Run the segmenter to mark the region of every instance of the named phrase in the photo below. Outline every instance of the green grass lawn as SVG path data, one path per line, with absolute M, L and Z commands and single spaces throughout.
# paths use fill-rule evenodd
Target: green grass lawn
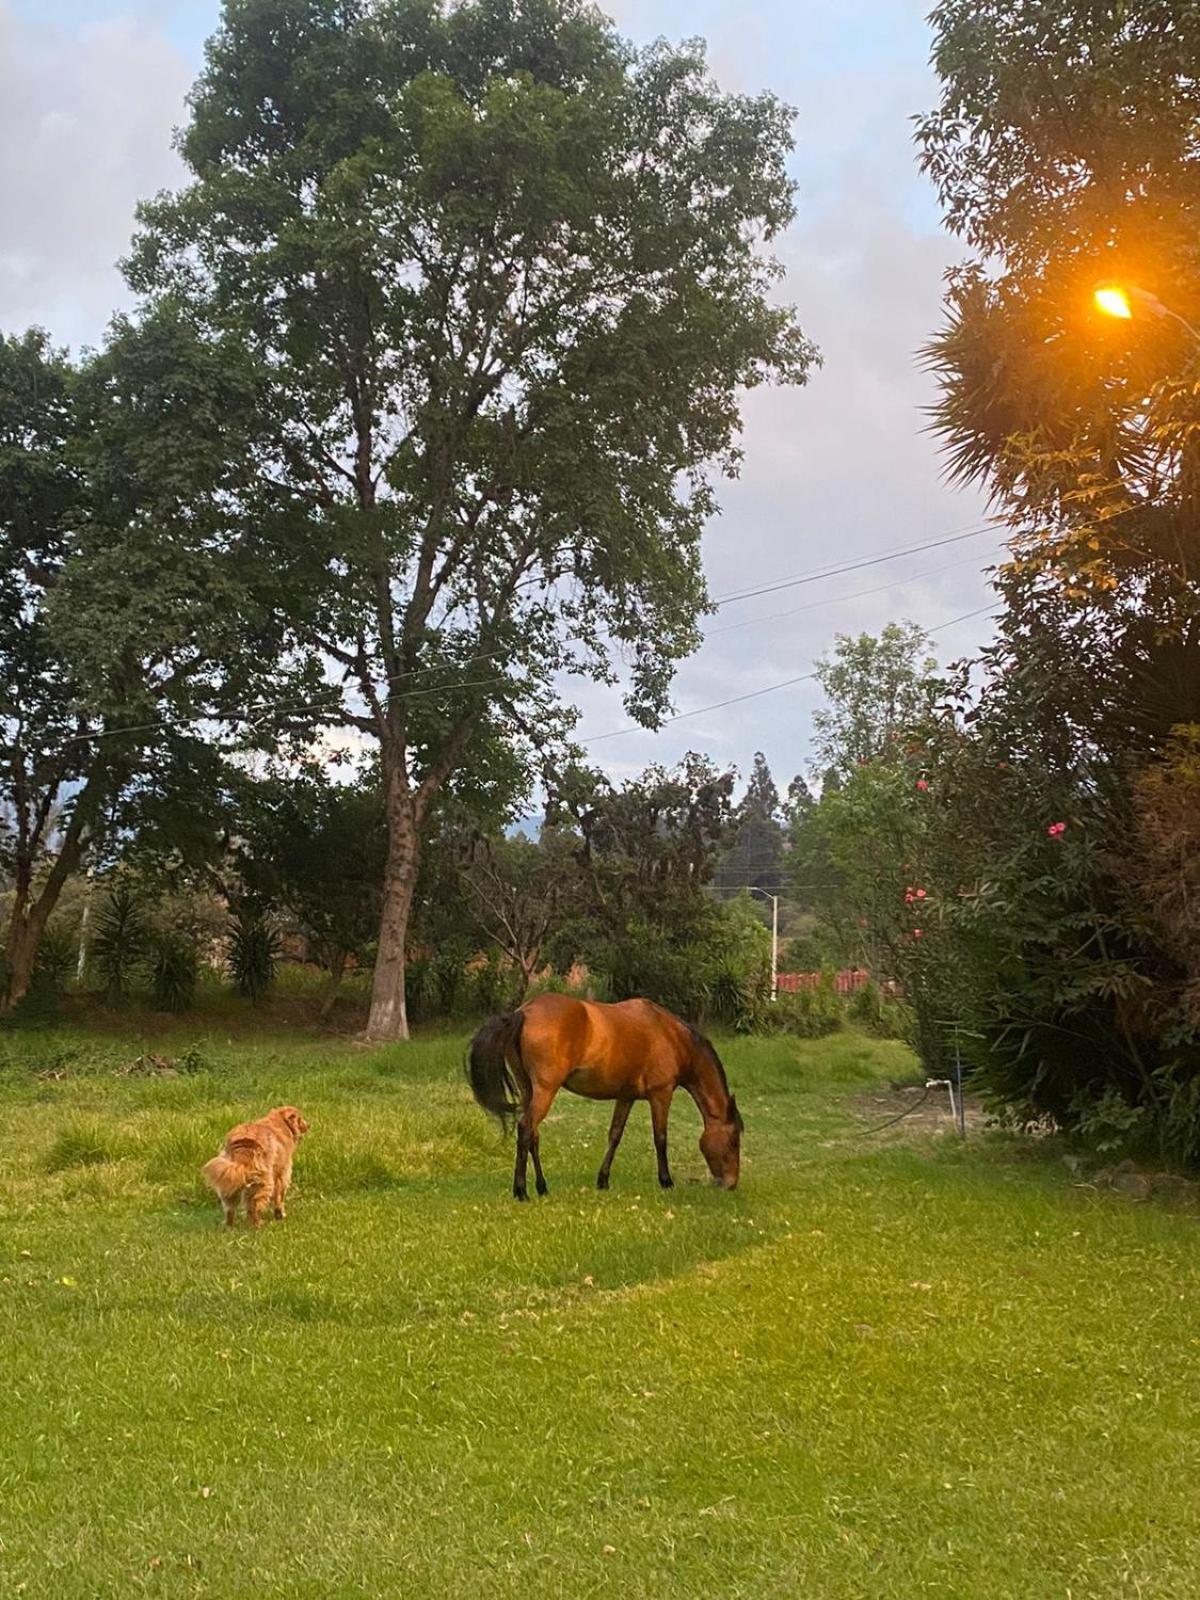
M 657 1190 L 646 1110 L 635 1110 L 606 1195 L 592 1189 L 609 1110 L 562 1095 L 543 1134 L 550 1197 L 519 1207 L 510 1200 L 511 1155 L 463 1087 L 460 1037 L 377 1051 L 283 1036 L 198 1039 L 199 1070 L 165 1079 L 117 1075 L 144 1041 L 68 1031 L 0 1034 L 0 1594 L 87 1600 L 110 1596 L 403 1597 L 893 1597 L 1192 1598 L 1200 1589 L 1200 1477 L 1196 1217 L 1077 1187 L 1056 1158 L 978 1139 L 965 1153 L 950 1139 L 901 1145 L 860 1137 L 851 1097 L 911 1063 L 901 1047 L 845 1035 L 817 1043 L 733 1041 L 723 1051 L 747 1124 L 742 1188 L 730 1195 L 703 1185 L 696 1112 L 681 1097 L 671 1123 L 676 1190 Z M 196 1174 L 228 1125 L 286 1099 L 311 1116 L 286 1223 L 226 1233 Z M 193 1040 L 163 1031 L 151 1044 L 176 1055 Z

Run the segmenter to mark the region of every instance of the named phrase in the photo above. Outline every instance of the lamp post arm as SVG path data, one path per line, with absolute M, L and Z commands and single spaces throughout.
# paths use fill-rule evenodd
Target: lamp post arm
M 1175 321 L 1186 331 L 1196 344 L 1200 346 L 1200 332 L 1182 315 L 1164 303 L 1155 295 L 1143 289 L 1134 287 L 1129 290 L 1130 296 L 1145 310 L 1160 318 L 1167 318 Z

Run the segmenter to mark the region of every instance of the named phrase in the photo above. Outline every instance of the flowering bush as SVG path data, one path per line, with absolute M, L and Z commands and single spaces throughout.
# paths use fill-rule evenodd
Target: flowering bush
M 943 703 L 900 756 L 863 767 L 821 802 L 822 821 L 844 883 L 843 924 L 856 929 L 864 966 L 899 981 L 912 1015 L 912 1039 L 928 1072 L 941 1077 L 951 1068 L 955 1030 L 978 1089 L 1020 1123 L 1050 1119 L 1091 1142 L 1145 1144 L 1184 1160 L 1200 1160 L 1200 814 L 1200 729 L 1180 729 L 1163 759 L 1139 753 L 1132 777 L 1128 752 L 1110 759 L 1090 751 L 1086 760 L 1062 738 L 1063 722 L 1046 703 L 1047 687 L 1028 661 L 1018 670 L 997 673 L 982 695 L 971 690 L 966 670 L 947 684 Z

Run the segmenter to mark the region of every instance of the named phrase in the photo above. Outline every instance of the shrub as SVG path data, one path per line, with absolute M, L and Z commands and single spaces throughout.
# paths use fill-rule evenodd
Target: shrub
M 75 939 L 70 931 L 61 925 L 51 924 L 44 932 L 37 953 L 36 970 L 55 993 L 61 993 L 75 970 L 78 957 L 78 949 Z
M 189 1010 L 194 1001 L 199 969 L 198 955 L 194 945 L 179 934 L 159 935 L 152 946 L 150 958 L 150 974 L 154 1005 L 159 1010 L 177 1013 Z
M 870 980 L 852 992 L 846 1008 L 847 1018 L 864 1031 L 877 1038 L 896 1039 L 912 1042 L 915 1030 L 915 1019 L 911 1008 L 901 1000 L 888 996 L 874 980 Z
M 426 956 L 410 957 L 406 964 L 405 982 L 406 1006 L 410 1024 L 427 1021 L 437 1014 L 438 1000 L 438 988 L 433 968 L 433 962 Z
M 825 1037 L 841 1029 L 845 1019 L 845 1008 L 830 979 L 824 978 L 817 986 L 794 993 L 781 993 L 775 1001 L 765 1000 L 757 1002 L 739 1025 L 739 1031 L 811 1039 Z
M 663 933 L 644 924 L 632 924 L 624 938 L 610 946 L 602 963 L 614 1001 L 645 996 L 688 1020 L 700 1019 L 705 1012 L 708 995 L 702 948 L 675 948 Z
M 607 998 L 607 978 L 605 974 L 589 972 L 586 980 L 581 982 L 575 981 L 570 976 L 550 971 L 544 971 L 533 978 L 526 993 L 526 1000 L 548 993 L 561 994 L 583 999 Z
M 268 992 L 274 980 L 280 953 L 279 933 L 265 916 L 242 912 L 230 925 L 229 967 L 239 993 L 256 1003 Z
M 487 1016 L 505 1012 L 512 1008 L 518 981 L 515 969 L 499 951 L 490 951 L 485 959 L 472 964 L 467 970 L 465 992 L 470 1010 L 476 1015 Z
M 466 964 L 473 951 L 469 945 L 455 940 L 447 947 L 439 950 L 430 963 L 429 979 L 432 991 L 432 1002 L 437 1015 L 449 1017 L 461 1015 L 470 1009 L 470 994 Z
M 708 1010 L 715 1019 L 736 1027 L 755 1004 L 756 996 L 754 986 L 734 963 L 720 960 L 712 967 L 707 980 Z
M 131 983 L 147 952 L 149 933 L 140 903 L 128 884 L 119 884 L 110 890 L 96 914 L 91 956 L 98 972 L 104 982 L 106 1002 L 112 1006 L 123 1000 Z

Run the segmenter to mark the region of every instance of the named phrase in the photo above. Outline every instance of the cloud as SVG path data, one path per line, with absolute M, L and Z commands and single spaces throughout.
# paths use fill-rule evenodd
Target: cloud
M 183 99 L 193 74 L 192 64 L 156 30 L 129 17 L 69 27 L 20 15 L 0 0 L 0 299 L 0 329 L 12 332 L 35 321 L 47 327 L 58 342 L 95 342 L 113 310 L 128 301 L 115 261 L 128 249 L 137 201 L 179 181 L 183 169 L 171 146 L 171 128 L 183 120 Z

